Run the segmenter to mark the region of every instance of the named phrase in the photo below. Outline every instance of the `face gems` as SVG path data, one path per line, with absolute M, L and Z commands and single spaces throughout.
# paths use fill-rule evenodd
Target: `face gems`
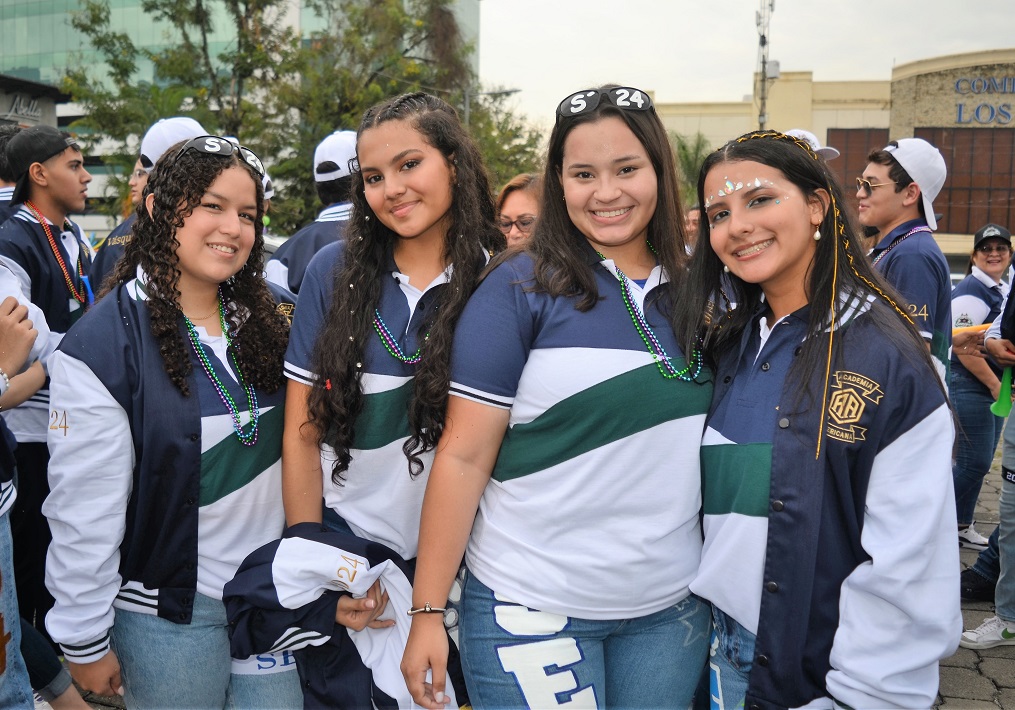
M 667 379 L 679 379 L 685 381 L 694 381 L 700 373 L 702 365 L 702 358 L 700 352 L 692 350 L 686 366 L 679 370 L 675 369 L 670 358 L 647 322 L 641 309 L 631 293 L 628 277 L 615 265 L 617 279 L 621 283 L 622 298 L 637 331 L 663 377 Z M 600 258 L 605 261 L 606 257 L 597 251 Z M 646 242 L 654 254 L 655 250 L 650 243 Z
M 746 184 L 742 182 L 733 183 L 729 178 L 724 178 L 725 182 L 723 188 L 718 191 L 718 197 L 725 197 L 745 188 L 749 189 L 762 187 L 764 185 L 773 186 L 772 182 L 767 180 L 763 181 L 759 178 L 756 178 L 752 181 L 749 180 Z M 705 202 L 705 208 L 708 209 L 717 197 L 715 196 L 709 196 Z
M 244 431 L 240 418 L 237 405 L 215 372 L 202 344 L 192 321 L 184 315 L 185 322 L 192 347 L 204 370 L 230 415 L 237 438 L 244 446 L 254 446 L 258 440 L 259 409 L 255 392 L 253 386 L 244 382 L 243 374 L 238 364 L 234 353 L 229 352 L 238 382 L 247 394 L 247 404 L 251 419 L 251 427 L 249 431 Z M 218 302 L 220 323 L 227 350 L 231 343 L 222 305 L 222 295 L 220 289 Z

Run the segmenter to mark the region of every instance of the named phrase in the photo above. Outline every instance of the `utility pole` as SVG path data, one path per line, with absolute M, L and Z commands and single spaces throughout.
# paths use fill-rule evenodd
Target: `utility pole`
M 769 41 L 768 40 L 771 15 L 774 10 L 774 0 L 761 0 L 761 9 L 756 12 L 756 24 L 760 38 L 759 44 L 760 82 L 759 93 L 760 104 L 758 120 L 760 129 L 764 131 L 767 120 L 768 74 Z

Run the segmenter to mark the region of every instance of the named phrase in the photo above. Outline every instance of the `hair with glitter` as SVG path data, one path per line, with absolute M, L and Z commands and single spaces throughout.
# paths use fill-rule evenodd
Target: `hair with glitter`
M 409 408 L 410 436 L 403 446 L 411 476 L 423 472 L 422 454 L 434 448 L 442 433 L 450 380 L 450 356 L 455 325 L 486 263 L 487 255 L 505 248 L 505 238 L 494 225 L 494 207 L 487 174 L 478 148 L 468 135 L 451 105 L 436 97 L 421 92 L 401 95 L 370 108 L 364 115 L 357 136 L 384 123 L 401 121 L 407 130 L 416 131 L 453 166 L 456 177 L 444 243 L 444 260 L 454 266 L 449 283 L 442 288 L 437 313 L 420 324 L 419 341 L 428 333 L 415 374 Z M 380 299 L 382 279 L 389 277 L 388 262 L 399 237 L 374 215 L 365 197 L 362 173 L 353 173 L 352 212 L 345 234 L 345 253 L 342 267 L 334 275 L 332 304 L 314 347 L 312 363 L 321 384 L 312 388 L 308 400 L 309 424 L 316 429 L 319 445 L 327 444 L 337 452 L 331 478 L 338 485 L 352 460 L 350 452 L 364 398 L 360 379 L 365 340 L 375 336 L 372 317 Z
M 247 261 L 236 275 L 221 285 L 225 318 L 232 329 L 236 360 L 245 379 L 259 389 L 273 392 L 283 383 L 282 362 L 288 339 L 288 322 L 276 309 L 275 301 L 263 278 L 263 190 L 260 177 L 234 153 L 226 156 L 189 151 L 176 157 L 181 143 L 167 151 L 157 163 L 136 209 L 132 237 L 115 269 L 102 285 L 100 296 L 135 278 L 139 266 L 144 273 L 149 286 L 147 303 L 154 337 L 158 340 L 166 371 L 174 384 L 184 395 L 190 394 L 187 379 L 193 369 L 183 333 L 183 316 L 179 307 L 180 268 L 176 250 L 180 245 L 176 235 L 213 183 L 226 169 L 238 167 L 248 172 L 255 187 L 257 214 L 254 222 L 255 240 Z M 154 195 L 151 214 L 146 205 L 147 195 Z
M 904 302 L 874 269 L 863 250 L 863 238 L 846 210 L 842 186 L 806 141 L 772 131 L 754 131 L 729 142 L 705 158 L 697 180 L 698 202 L 707 205 L 703 186 L 709 173 L 723 164 L 744 161 L 756 162 L 777 169 L 808 198 L 817 197 L 827 206 L 819 229 L 823 237 L 817 244 L 804 286 L 810 308 L 808 333 L 824 335 L 837 308 L 832 308 L 834 295 L 838 304 L 874 296 L 870 313 L 880 332 L 903 352 L 935 372 L 925 342 L 904 310 Z M 692 343 L 701 338 L 710 360 L 730 348 L 738 348 L 743 330 L 748 327 L 762 302 L 762 286 L 746 282 L 723 271 L 723 263 L 709 244 L 711 228 L 707 213 L 702 216 L 700 230 L 702 238 L 692 257 L 689 277 L 681 293 L 680 303 L 683 320 L 679 333 L 682 343 Z M 815 372 L 827 368 L 840 351 L 831 349 L 827 337 L 808 337 L 794 366 L 796 381 L 810 383 Z M 714 313 L 716 302 L 721 308 L 730 302 L 737 306 L 710 321 L 701 314 Z

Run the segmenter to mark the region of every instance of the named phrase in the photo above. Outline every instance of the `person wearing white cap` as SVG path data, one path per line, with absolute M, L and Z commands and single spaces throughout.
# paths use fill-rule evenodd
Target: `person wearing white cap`
M 140 202 L 150 173 L 158 159 L 172 146 L 182 141 L 203 135 L 208 132 L 195 120 L 188 117 L 172 117 L 161 119 L 150 127 L 142 139 L 139 154 L 129 181 L 132 211 L 123 221 L 114 228 L 98 248 L 90 272 L 91 282 L 97 290 L 107 275 L 111 272 L 123 253 L 126 243 L 130 241 L 132 229 L 136 216 L 133 210 Z
M 344 233 L 352 209 L 350 192 L 353 173 L 359 170 L 356 158 L 356 132 L 340 130 L 329 135 L 317 146 L 314 156 L 314 179 L 319 198 L 325 206 L 315 221 L 299 230 L 280 247 L 266 264 L 265 275 L 269 282 L 298 295 L 308 264 L 315 254 L 325 246 L 340 239 Z
M 832 160 L 840 156 L 840 151 L 833 147 L 829 146 L 822 147 L 816 135 L 809 131 L 802 129 L 792 129 L 785 132 L 787 135 L 804 140 L 809 144 L 815 153 L 826 161 Z
M 905 297 L 909 314 L 926 342 L 945 382 L 951 344 L 951 291 L 948 264 L 932 233 L 937 227 L 933 201 L 939 193 L 947 176 L 946 164 L 939 150 L 923 139 L 906 138 L 891 142 L 885 149 L 872 151 L 862 175 L 856 179 L 860 224 L 877 229 L 880 237 L 871 254 L 874 267 Z

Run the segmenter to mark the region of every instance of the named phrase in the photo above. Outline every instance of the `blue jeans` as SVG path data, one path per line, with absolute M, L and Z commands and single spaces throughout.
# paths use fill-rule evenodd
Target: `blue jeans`
M 980 552 L 972 567 L 974 571 L 988 581 L 995 583 L 1000 575 L 999 542 L 1000 525 L 997 525 L 989 537 L 987 548 Z
M 713 631 L 712 629 L 708 666 L 710 710 L 730 710 L 734 708 L 743 708 L 753 662 L 756 637 L 734 619 L 713 605 L 712 610 Z
M 993 401 L 988 389 L 973 376 L 964 372 L 952 370 L 949 393 L 960 428 L 957 434 L 955 461 L 953 468 L 957 518 L 960 527 L 964 528 L 972 523 L 976 504 L 984 477 L 990 469 L 1005 420 L 989 412 Z
M 538 611 L 496 597 L 495 593 L 467 572 L 463 591 L 460 630 L 462 663 L 472 703 L 477 709 L 569 706 L 576 708 L 689 708 L 704 665 L 709 624 L 707 604 L 692 595 L 670 608 L 641 618 L 614 620 L 587 620 Z
M 9 513 L 4 513 L 0 518 L 0 642 L 5 663 L 0 666 L 0 708 L 34 708 L 34 700 L 25 663 L 20 649 L 21 639 L 21 624 L 16 590 L 12 556 L 12 543 L 9 519 Z
M 222 602 L 196 593 L 191 624 L 177 624 L 153 615 L 116 609 L 112 637 L 113 646 L 119 660 L 127 707 L 140 710 L 151 708 L 195 708 L 220 710 L 224 708 L 303 709 L 303 694 L 292 653 L 257 656 L 253 662 L 234 665 L 230 652 L 225 606 Z

